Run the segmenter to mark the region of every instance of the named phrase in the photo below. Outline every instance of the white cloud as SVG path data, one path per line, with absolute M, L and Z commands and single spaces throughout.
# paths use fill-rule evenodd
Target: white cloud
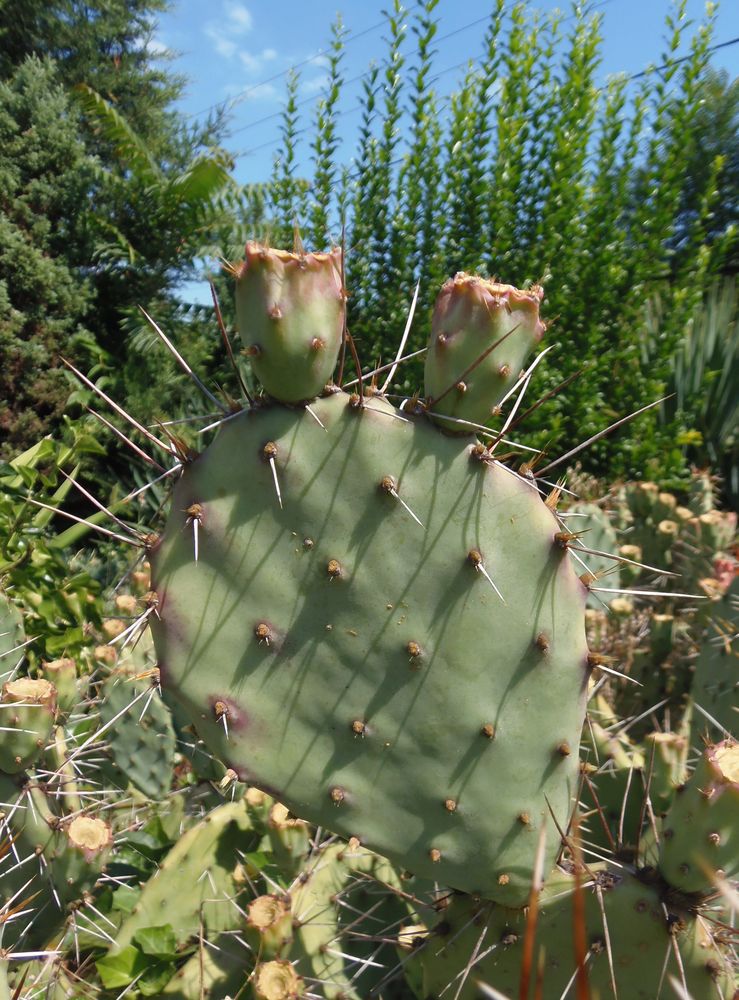
M 330 65 L 328 57 L 324 54 L 318 53 L 309 59 L 309 64 L 320 67 L 326 68 Z
M 249 73 L 253 75 L 257 75 L 263 70 L 266 63 L 273 61 L 277 58 L 277 54 L 274 49 L 268 48 L 257 54 L 244 50 L 240 50 L 238 54 L 243 67 Z
M 328 76 L 324 74 L 308 80 L 301 81 L 300 86 L 301 92 L 307 96 L 310 96 L 318 93 L 324 89 L 328 82 Z
M 261 84 L 245 88 L 236 83 L 226 85 L 223 89 L 223 93 L 228 97 L 237 97 L 241 99 L 238 103 L 249 101 L 274 100 L 283 95 L 273 84 L 269 83 Z
M 205 27 L 205 33 L 211 40 L 217 54 L 227 59 L 232 58 L 235 53 L 237 48 L 236 44 L 232 39 L 228 38 L 221 27 L 210 24 Z
M 234 39 L 247 33 L 252 29 L 253 23 L 252 15 L 246 6 L 236 0 L 230 0 L 225 5 L 225 17 L 219 21 L 210 21 L 206 23 L 205 33 L 212 42 L 216 53 L 224 58 L 232 59 L 239 49 L 238 43 Z
M 168 52 L 168 48 L 166 44 L 160 40 L 154 37 L 152 37 L 147 40 L 146 47 L 148 52 L 156 56 Z
M 273 84 L 265 83 L 252 87 L 250 87 L 246 96 L 246 100 L 273 100 L 279 96 L 277 88 Z
M 244 33 L 250 31 L 253 25 L 253 20 L 250 11 L 241 3 L 233 1 L 226 4 L 226 15 L 230 23 L 230 29 L 237 33 Z

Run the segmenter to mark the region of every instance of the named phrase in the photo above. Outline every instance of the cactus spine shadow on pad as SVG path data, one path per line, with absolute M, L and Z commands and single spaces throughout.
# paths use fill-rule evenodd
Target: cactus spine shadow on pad
M 584 713 L 588 664 L 584 630 L 585 589 L 568 559 L 557 520 L 532 483 L 501 465 L 472 436 L 447 436 L 420 413 L 400 413 L 378 394 L 363 398 L 332 389 L 302 408 L 270 401 L 225 423 L 214 443 L 183 470 L 162 543 L 152 555 L 152 579 L 160 603 L 152 625 L 163 683 L 189 715 L 204 741 L 243 779 L 272 791 L 297 814 L 367 845 L 412 871 L 519 906 L 528 892 L 539 828 L 548 826 L 548 856 L 553 861 L 559 842 L 549 809 L 564 828 L 576 782 L 576 747 Z M 482 351 L 500 335 L 496 314 L 477 332 L 475 351 Z M 279 306 L 295 320 L 303 301 L 293 285 L 294 301 Z M 476 279 L 464 279 L 444 294 L 466 296 Z M 272 309 L 272 285 L 266 282 L 259 308 Z M 539 297 L 524 296 L 535 328 Z M 489 789 L 495 788 L 500 808 L 489 809 Z M 550 713 L 552 702 L 560 707 L 553 727 Z

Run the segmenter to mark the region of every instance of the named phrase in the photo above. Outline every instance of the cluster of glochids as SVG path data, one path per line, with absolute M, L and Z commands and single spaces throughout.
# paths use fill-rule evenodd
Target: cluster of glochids
M 235 274 L 239 333 L 262 391 L 236 412 L 202 389 L 224 412 L 214 442 L 197 456 L 173 436 L 164 442 L 133 420 L 138 432 L 175 462 L 162 472 L 178 480 L 161 539 L 117 521 L 152 564 L 136 570 L 137 595 L 119 597 L 85 702 L 76 665 L 46 664 L 41 678 L 7 682 L 2 699 L 15 733 L 4 817 L 3 946 L 61 955 L 34 977 L 68 997 L 92 974 L 105 990 L 180 997 L 244 995 L 280 1000 L 298 995 L 472 997 L 480 980 L 502 995 L 524 994 L 535 980 L 541 995 L 654 996 L 731 997 L 732 878 L 739 868 L 739 749 L 733 740 L 736 595 L 702 579 L 732 566 L 730 520 L 696 508 L 687 516 L 649 485 L 626 487 L 611 519 L 599 508 L 571 506 L 564 482 L 549 483 L 532 457 L 514 470 L 499 452 L 527 450 L 510 439 L 538 361 L 521 368 L 543 333 L 538 286 L 525 290 L 462 274 L 446 282 L 437 301 L 426 359 L 425 392 L 394 407 L 388 394 L 406 339 L 380 387 L 373 372 L 343 384 L 344 354 L 357 354 L 346 326 L 341 254 L 288 253 L 250 244 Z M 618 661 L 627 601 L 655 598 L 648 579 L 668 580 L 691 551 L 711 614 L 691 594 L 669 589 L 667 613 L 646 616 L 627 664 Z M 126 844 L 143 828 L 151 839 L 151 808 L 165 837 L 154 870 L 136 882 L 111 850 L 112 827 Z M 706 639 L 697 661 L 674 655 L 683 620 Z M 132 810 L 120 826 L 93 802 L 113 788 Z M 681 530 L 667 531 L 667 507 Z

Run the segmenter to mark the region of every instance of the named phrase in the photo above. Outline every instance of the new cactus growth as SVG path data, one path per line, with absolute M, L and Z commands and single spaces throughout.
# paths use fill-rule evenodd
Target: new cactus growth
M 431 417 L 447 430 L 469 435 L 470 424 L 488 424 L 505 396 L 519 379 L 525 359 L 544 334 L 545 326 L 538 315 L 544 289 L 536 285 L 526 291 L 461 272 L 444 284 L 435 305 L 425 371 L 425 385 Z
M 257 1000 L 293 1000 L 304 995 L 304 983 L 287 960 L 277 959 L 258 965 L 255 970 L 253 984 L 254 995 Z
M 400 413 L 380 396 L 364 398 L 332 390 L 299 409 L 268 403 L 226 421 L 213 445 L 188 465 L 176 487 L 167 528 L 150 561 L 159 610 L 151 620 L 163 682 L 213 751 L 244 780 L 274 792 L 294 813 L 367 845 L 412 871 L 516 905 L 526 900 L 539 828 L 550 826 L 550 858 L 557 849 L 550 809 L 565 827 L 576 780 L 577 753 L 589 666 L 584 630 L 585 590 L 567 556 L 569 538 L 532 484 L 504 467 L 475 438 L 445 435 L 422 414 Z M 471 337 L 470 297 L 497 295 L 496 329 L 514 330 L 506 355 L 513 370 L 541 331 L 538 315 L 539 294 L 463 279 L 443 291 L 445 325 L 451 339 Z M 292 267 L 292 281 L 281 286 L 283 314 L 300 316 L 301 303 L 318 295 L 310 265 L 301 270 L 298 257 L 264 250 L 257 258 L 264 269 Z M 270 395 L 288 400 L 306 395 L 308 361 L 298 355 L 286 357 L 280 378 L 303 387 L 296 393 L 270 384 Z M 268 311 L 274 297 L 270 283 L 252 286 L 249 314 Z M 197 561 L 190 513 L 198 508 Z M 467 354 L 445 361 L 446 378 Z M 486 308 L 482 302 L 473 308 L 474 327 Z M 340 296 L 323 285 L 331 309 Z M 559 705 L 554 728 L 550 725 L 552 703 Z M 488 807 L 491 787 L 499 806 Z
M 345 316 L 345 300 L 341 270 L 341 252 L 338 248 L 327 254 L 297 254 L 264 248 L 254 243 L 247 243 L 244 263 L 236 271 L 236 296 L 237 324 L 245 349 L 255 373 L 268 393 L 283 402 L 296 403 L 315 397 L 330 380 L 341 347 Z

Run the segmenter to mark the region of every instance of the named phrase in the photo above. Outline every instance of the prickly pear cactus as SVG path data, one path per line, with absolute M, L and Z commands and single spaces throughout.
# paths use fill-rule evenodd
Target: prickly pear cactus
M 8 948 L 20 942 L 25 947 L 42 944 L 64 922 L 70 906 L 78 901 L 95 883 L 112 847 L 112 829 L 105 820 L 84 813 L 71 817 L 60 812 L 58 804 L 38 783 L 16 776 L 0 775 L 0 825 L 4 839 L 0 859 L 0 910 L 3 926 L 3 945 Z
M 568 539 L 532 482 L 504 467 L 474 437 L 443 434 L 423 413 L 400 413 L 382 396 L 350 396 L 332 387 L 307 406 L 284 406 L 306 391 L 300 352 L 285 354 L 283 393 L 278 379 L 268 385 L 271 400 L 226 421 L 213 445 L 187 466 L 176 488 L 164 537 L 150 558 L 158 612 L 151 618 L 162 681 L 214 753 L 246 780 L 274 794 L 298 815 L 360 842 L 412 871 L 517 906 L 527 898 L 540 827 L 548 826 L 547 855 L 552 860 L 560 842 L 549 809 L 565 828 L 577 779 L 577 754 L 589 669 L 584 627 L 586 591 L 567 555 Z M 294 282 L 280 284 L 280 315 L 291 317 L 291 330 L 313 327 L 318 264 L 326 270 L 333 304 L 336 254 L 303 269 L 276 252 L 281 265 L 294 267 Z M 274 283 L 265 250 L 250 287 L 248 323 L 253 326 L 274 307 Z M 498 312 L 494 309 L 486 329 L 477 313 L 475 351 L 482 352 L 501 337 Z M 470 283 L 463 280 L 445 291 L 448 334 L 456 338 L 454 294 L 467 299 Z M 532 340 L 537 338 L 538 295 L 509 291 L 522 297 Z M 497 368 L 488 381 L 492 399 L 501 376 Z M 299 276 L 311 284 L 304 295 Z
M 666 906 L 657 886 L 624 871 L 597 865 L 583 882 L 581 906 L 572 876 L 555 875 L 541 895 L 532 956 L 528 961 L 531 979 L 541 977 L 542 996 L 555 998 L 566 994 L 577 976 L 576 937 L 580 928 L 584 961 L 578 991 L 580 995 L 606 998 L 614 995 L 646 1000 L 670 994 L 661 988 L 667 974 L 688 987 L 684 994 L 699 1000 L 732 996 L 732 976 L 728 961 L 712 939 L 708 922 L 697 918 L 690 906 L 678 901 Z M 422 1000 L 433 1000 L 453 994 L 465 1000 L 481 996 L 477 983 L 489 984 L 504 996 L 526 996 L 520 987 L 528 931 L 526 913 L 466 897 L 452 897 L 431 933 L 417 927 L 408 977 Z
M 9 676 L 22 654 L 18 649 L 25 639 L 21 613 L 8 599 L 4 593 L 0 590 L 0 680 L 4 680 Z
M 544 333 L 545 326 L 538 315 L 544 289 L 536 285 L 526 291 L 460 272 L 444 284 L 436 302 L 425 369 L 426 390 L 432 418 L 448 431 L 469 434 L 469 422 L 487 424 L 506 394 L 521 376 L 523 362 Z
M 296 403 L 316 396 L 330 379 L 341 343 L 344 317 L 344 295 L 341 271 L 341 251 L 337 248 L 328 254 L 297 254 L 267 249 L 254 243 L 246 243 L 245 260 L 236 273 L 236 303 L 238 327 L 253 370 L 269 394 L 286 402 Z
M 49 740 L 56 712 L 56 687 L 44 679 L 21 677 L 4 683 L 0 695 L 0 709 L 3 726 L 0 732 L 0 770 L 8 774 L 18 773 L 29 767 L 37 758 Z
M 720 872 L 721 876 L 732 879 L 739 873 L 739 744 L 731 738 L 705 748 L 688 782 L 681 787 L 665 819 L 662 841 L 660 868 L 668 882 L 673 886 L 689 893 L 709 893 L 714 887 L 713 873 Z
M 715 738 L 725 735 L 739 735 L 739 644 L 737 640 L 739 620 L 739 578 L 736 578 L 720 601 L 714 605 L 696 664 L 691 691 L 692 711 L 692 723 L 691 742 L 697 746 L 701 745 L 701 738 L 705 735 Z
M 171 789 L 175 746 L 175 735 L 170 713 L 157 691 L 149 682 L 137 680 L 118 672 L 106 678 L 100 689 L 100 723 L 106 727 L 107 750 L 104 771 L 107 779 L 124 788 L 130 783 L 151 799 L 162 799 Z
M 568 528 L 574 532 L 582 533 L 582 541 L 585 547 L 592 551 L 582 555 L 585 572 L 591 574 L 595 580 L 606 576 L 606 586 L 616 589 L 620 586 L 619 564 L 615 562 L 612 554 L 618 550 L 619 542 L 610 517 L 604 509 L 592 503 L 575 503 L 568 510 Z M 605 602 L 598 598 L 594 593 L 588 597 L 588 606 L 593 607 L 602 607 Z

